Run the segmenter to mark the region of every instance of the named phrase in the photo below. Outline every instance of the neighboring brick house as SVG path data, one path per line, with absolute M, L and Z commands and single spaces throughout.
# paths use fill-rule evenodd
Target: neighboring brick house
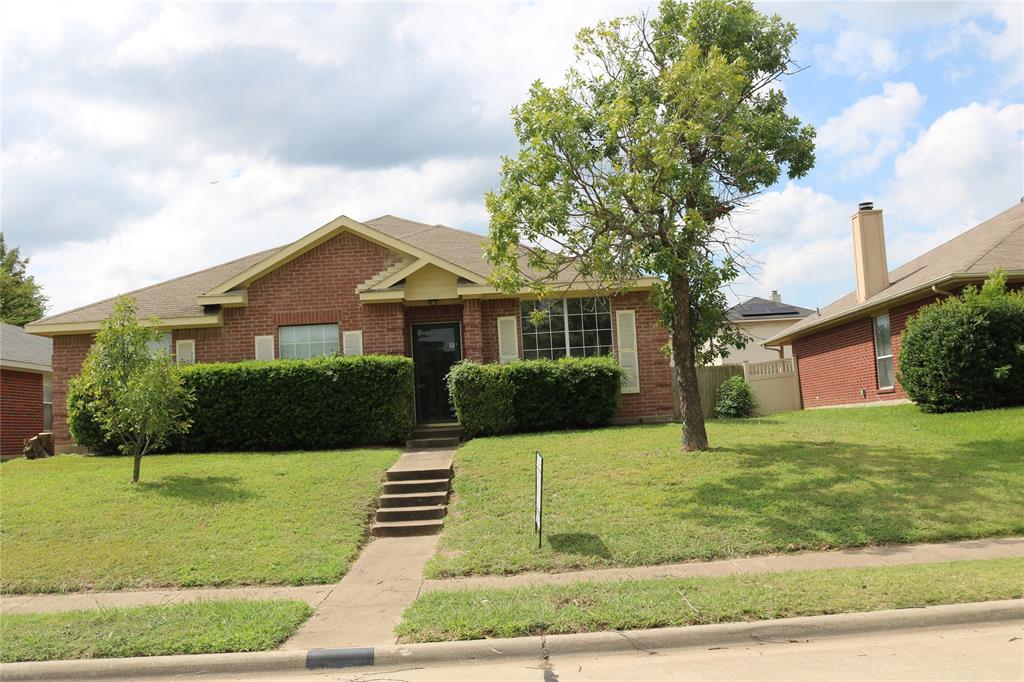
M 765 341 L 764 346 L 791 344 L 798 369 L 803 408 L 872 403 L 907 399 L 897 374 L 901 334 L 908 320 L 921 307 L 963 289 L 967 284 L 980 284 L 997 266 L 1007 271 L 1011 287 L 1024 287 L 1024 203 L 1018 204 L 890 272 L 887 266 L 882 212 L 866 202 L 852 218 L 856 290 Z
M 579 281 L 556 286 L 557 296 L 544 300 L 550 314 L 539 328 L 530 321 L 529 311 L 538 301 L 527 292 L 514 299 L 487 284 L 491 269 L 484 257 L 482 235 L 386 216 L 362 223 L 342 216 L 289 245 L 255 254 L 129 293 L 136 299 L 140 318 L 159 317 L 164 333 L 160 343 L 182 363 L 307 357 L 339 351 L 348 354 L 405 354 L 415 360 L 417 424 L 453 420 L 443 377 L 452 363 L 462 358 L 480 362 L 506 362 L 514 359 L 614 353 L 628 372 L 617 421 L 669 420 L 673 414 L 672 374 L 663 348 L 669 339 L 647 297 L 656 279 L 643 279 L 629 292 L 613 295 L 596 294 Z M 72 445 L 66 422 L 65 396 L 68 378 L 78 373 L 98 325 L 113 310 L 113 298 L 31 323 L 29 332 L 53 337 L 54 440 L 58 448 Z
M 20 327 L 0 322 L 0 460 L 22 455 L 24 440 L 50 429 L 52 372 L 51 367 L 51 340 L 28 334 Z

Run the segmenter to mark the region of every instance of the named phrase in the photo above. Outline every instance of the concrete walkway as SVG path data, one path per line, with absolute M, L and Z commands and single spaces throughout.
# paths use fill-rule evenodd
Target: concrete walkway
M 958 561 L 1024 557 L 1024 537 L 928 544 L 880 546 L 843 550 L 816 551 L 792 554 L 755 556 L 737 559 L 637 567 L 570 571 L 558 573 L 526 573 L 509 576 L 488 576 L 424 581 L 422 591 L 502 588 L 546 584 L 566 584 L 579 581 L 603 581 L 668 577 L 678 578 L 841 568 L 873 567 Z
M 259 586 L 232 588 L 196 588 L 139 590 L 115 592 L 85 592 L 58 594 L 7 595 L 0 597 L 0 613 L 47 613 L 73 610 L 158 605 L 206 600 L 249 599 L 292 599 L 306 602 L 315 608 L 319 606 L 335 587 L 335 584 L 302 586 Z
M 424 564 L 436 553 L 437 535 L 377 538 L 367 545 L 349 571 L 323 602 L 316 613 L 280 648 L 288 650 L 370 645 L 396 642 L 395 627 L 400 623 L 404 610 L 419 594 L 423 579 Z

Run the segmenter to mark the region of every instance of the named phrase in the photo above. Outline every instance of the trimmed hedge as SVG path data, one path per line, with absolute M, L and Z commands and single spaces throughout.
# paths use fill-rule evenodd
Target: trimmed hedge
M 251 361 L 236 363 L 198 364 L 181 368 L 182 383 L 194 394 L 191 430 L 169 445 L 168 449 L 186 452 L 305 449 L 324 449 L 404 442 L 411 432 L 413 421 L 413 368 L 411 359 L 399 356 L 333 356 L 304 360 Z M 97 452 L 109 452 L 82 399 L 79 408 L 71 409 L 73 397 L 69 395 L 69 421 L 77 442 Z
M 961 297 L 952 297 L 924 307 L 909 320 L 900 338 L 899 361 L 899 380 L 908 396 L 926 412 L 948 412 L 1006 407 L 1024 404 L 1024 292 L 1007 290 L 1005 272 L 995 271 L 980 289 L 973 286 L 966 287 Z
M 483 365 L 465 361 L 454 366 L 448 376 L 449 390 L 457 416 L 467 435 L 472 436 L 572 428 L 589 428 L 606 424 L 618 408 L 623 371 L 613 357 L 592 357 L 588 358 L 563 358 L 557 361 L 543 360 L 520 361 L 501 365 L 489 364 Z

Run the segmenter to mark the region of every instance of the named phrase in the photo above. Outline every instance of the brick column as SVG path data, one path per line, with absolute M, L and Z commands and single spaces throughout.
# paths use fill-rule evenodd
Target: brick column
M 481 299 L 465 299 L 463 303 L 463 319 L 462 340 L 463 346 L 462 350 L 464 359 L 470 360 L 478 363 L 483 362 L 483 349 L 481 303 Z
M 74 445 L 67 424 L 67 410 L 66 401 L 68 380 L 79 373 L 93 339 L 92 335 L 75 335 L 57 336 L 53 338 L 52 367 L 53 371 L 52 386 L 52 405 L 53 423 L 52 428 L 55 452 L 59 453 Z

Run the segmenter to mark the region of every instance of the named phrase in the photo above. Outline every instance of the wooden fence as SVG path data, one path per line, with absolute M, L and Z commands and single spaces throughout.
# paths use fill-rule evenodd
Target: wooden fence
M 705 366 L 696 368 L 701 405 L 704 417 L 713 418 L 717 390 L 719 386 L 732 376 L 744 376 L 743 365 L 723 365 L 721 366 Z

